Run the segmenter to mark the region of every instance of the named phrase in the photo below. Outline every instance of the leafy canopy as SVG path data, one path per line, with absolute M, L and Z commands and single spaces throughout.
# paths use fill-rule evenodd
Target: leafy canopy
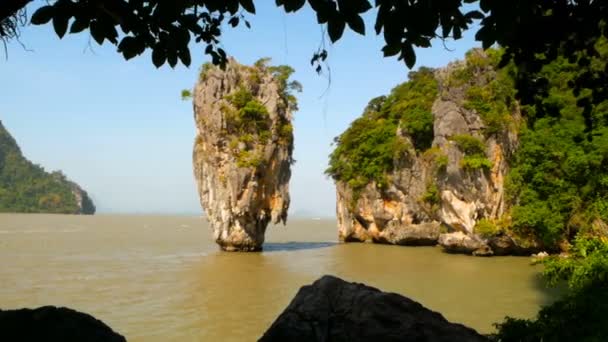
M 376 18 L 374 28 L 375 33 L 383 36 L 385 44 L 382 50 L 385 56 L 397 56 L 411 69 L 416 63 L 415 48 L 429 48 L 434 39 L 460 39 L 464 31 L 478 27 L 475 37 L 486 49 L 496 44 L 505 48 L 501 63 L 502 67 L 512 62 L 519 67 L 515 81 L 518 96 L 524 104 L 541 105 L 537 97 L 546 97 L 547 78 L 537 76 L 540 70 L 561 55 L 585 69 L 590 64 L 589 58 L 599 54 L 594 43 L 601 37 L 608 37 L 608 2 L 584 0 L 516 0 L 512 1 L 492 0 L 412 0 L 404 1 L 376 0 L 372 6 L 372 0 L 276 0 L 275 4 L 289 13 L 299 11 L 307 3 L 314 12 L 318 23 L 325 25 L 331 41 L 336 42 L 342 37 L 347 27 L 356 33 L 366 34 L 366 27 L 362 15 L 375 8 Z M 214 64 L 225 65 L 227 54 L 220 46 L 223 22 L 234 28 L 241 24 L 251 27 L 244 14 L 255 14 L 254 0 L 177 0 L 173 1 L 111 0 L 53 0 L 33 13 L 32 24 L 52 23 L 58 37 L 87 30 L 98 44 L 108 41 L 118 47 L 118 51 L 127 59 L 140 55 L 146 50 L 152 50 L 152 62 L 158 67 L 166 63 L 174 67 L 179 61 L 188 66 L 191 62 L 190 42 L 203 43 Z M 588 70 L 572 80 L 572 87 L 576 93 L 587 92 L 576 104 L 583 108 L 586 130 L 591 131 L 596 124 L 591 115 L 591 106 L 601 102 L 608 97 L 608 60 L 601 60 L 602 67 L 592 71 Z M 9 39 L 19 34 L 15 29 L 23 15 L 25 6 L 33 0 L 10 0 L 0 4 L 0 39 Z M 323 45 L 313 56 L 311 62 L 319 72 L 328 55 Z
M 608 100 L 592 105 L 590 115 L 595 119 L 594 138 L 589 141 L 584 133 L 586 125 L 585 118 L 581 113 L 587 109 L 577 106 L 577 102 L 586 95 L 575 96 L 570 90 L 569 84 L 586 70 L 562 56 L 543 68 L 540 73 L 547 81 L 547 97 L 540 99 L 542 107 L 529 105 L 521 107 L 529 124 L 521 129 L 519 147 L 511 164 L 512 168 L 507 179 L 507 192 L 514 206 L 512 212 L 513 228 L 522 233 L 533 233 L 542 238 L 547 246 L 554 247 L 559 241 L 573 236 L 578 232 L 591 230 L 595 220 L 608 222 Z M 602 58 L 608 58 L 608 45 L 601 41 L 597 43 L 600 48 Z M 590 68 L 598 68 L 603 63 L 595 63 L 596 58 L 591 58 Z M 550 112 L 539 113 L 540 108 L 550 108 Z

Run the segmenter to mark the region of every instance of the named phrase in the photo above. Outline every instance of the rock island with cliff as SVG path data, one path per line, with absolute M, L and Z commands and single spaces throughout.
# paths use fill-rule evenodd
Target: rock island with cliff
M 606 236 L 607 231 L 605 205 L 606 189 L 601 185 L 605 175 L 605 145 L 602 138 L 585 139 L 583 117 L 565 80 L 577 71 L 577 66 L 564 60 L 557 61 L 545 68 L 542 75 L 547 78 L 550 97 L 545 105 L 556 113 L 540 113 L 537 106 L 522 106 L 515 97 L 515 67 L 497 69 L 501 51 L 473 49 L 467 54 L 466 59 L 438 69 L 422 68 L 410 73 L 408 81 L 394 88 L 390 94 L 371 100 L 361 116 L 336 140 L 336 148 L 330 157 L 330 166 L 326 172 L 334 179 L 337 190 L 337 212 L 339 239 L 344 242 L 363 241 L 403 245 L 442 245 L 446 251 L 486 256 L 513 254 L 529 255 L 542 250 L 567 252 L 575 234 Z
M 296 100 L 291 92 L 300 90 L 299 83 L 288 80 L 294 69 L 287 66 L 269 66 L 269 59 L 263 59 L 250 66 L 242 65 L 230 58 L 224 69 L 207 64 L 202 67 L 200 75 L 192 93 L 195 123 L 197 131 L 193 154 L 194 174 L 201 202 L 213 230 L 215 240 L 224 251 L 261 251 L 268 223 L 286 222 L 290 200 L 289 193 L 289 182 L 291 174 L 293 139 L 292 112 L 297 109 Z

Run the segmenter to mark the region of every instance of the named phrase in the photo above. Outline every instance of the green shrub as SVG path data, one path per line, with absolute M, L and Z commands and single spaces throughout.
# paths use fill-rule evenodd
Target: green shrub
M 466 134 L 459 135 L 455 135 L 449 138 L 454 141 L 462 152 L 469 155 L 474 155 L 481 154 L 485 155 L 485 146 L 483 142 L 479 139 L 470 135 Z
M 427 188 L 421 199 L 424 203 L 427 203 L 433 206 L 433 205 L 437 205 L 441 203 L 441 199 L 439 191 L 437 186 L 435 183 L 431 183 L 427 185 Z
M 436 170 L 439 171 L 444 171 L 449 163 L 448 157 L 439 147 L 435 146 L 428 149 L 422 154 L 424 160 L 429 163 L 433 163 Z
M 251 101 L 255 99 L 251 91 L 245 86 L 241 84 L 237 90 L 223 97 L 237 109 L 241 109 L 247 105 Z
M 248 150 L 242 150 L 236 155 L 237 167 L 242 168 L 256 168 L 260 166 L 264 163 L 262 156 L 259 152 Z
M 181 99 L 184 101 L 192 99 L 192 94 L 191 90 L 187 89 L 183 89 L 181 92 Z
M 484 156 L 477 155 L 469 156 L 464 155 L 460 162 L 460 166 L 465 170 L 470 171 L 482 169 L 487 170 L 491 169 L 493 165 L 491 161 Z
M 291 143 L 293 139 L 293 126 L 290 122 L 286 122 L 281 125 L 279 132 L 280 142 L 285 143 Z
M 435 159 L 435 160 L 438 170 L 445 170 L 448 164 L 448 156 L 444 154 L 440 155 Z
M 500 230 L 497 226 L 492 220 L 484 218 L 484 219 L 479 220 L 476 224 L 474 228 L 474 232 L 480 236 L 484 238 L 488 238 L 495 235 L 499 233 Z
M 492 164 L 485 154 L 485 145 L 481 140 L 470 135 L 463 134 L 461 135 L 454 135 L 449 139 L 455 142 L 461 151 L 465 154 L 460 162 L 460 166 L 464 169 L 469 171 L 481 169 L 488 170 L 492 168 Z
M 575 240 L 571 251 L 569 257 L 554 256 L 547 258 L 542 261 L 545 267 L 542 274 L 549 280 L 550 285 L 555 285 L 562 281 L 566 281 L 570 289 L 574 291 L 579 291 L 598 284 L 608 284 L 608 239 L 604 237 L 587 237 L 580 234 Z

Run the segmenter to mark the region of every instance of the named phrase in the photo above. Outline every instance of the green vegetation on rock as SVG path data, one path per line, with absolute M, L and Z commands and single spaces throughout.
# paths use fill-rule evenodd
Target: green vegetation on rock
M 409 74 L 409 81 L 394 88 L 389 96 L 382 96 L 371 100 L 360 118 L 356 119 L 344 133 L 335 139 L 336 148 L 330 156 L 330 162 L 326 173 L 336 180 L 347 184 L 357 192 L 373 181 L 380 188 L 386 187 L 388 181 L 387 174 L 394 169 L 394 158 L 403 158 L 408 153 L 416 151 L 423 151 L 429 148 L 433 138 L 433 117 L 431 111 L 432 104 L 437 94 L 437 83 L 434 77 L 432 68 L 420 68 L 420 70 Z M 397 134 L 400 128 L 405 135 L 412 137 L 414 147 L 403 137 Z
M 283 65 L 275 66 L 269 65 L 270 58 L 262 58 L 249 67 L 235 63 L 230 68 L 236 68 L 237 86 L 231 93 L 225 95 L 219 107 L 225 117 L 226 127 L 225 131 L 228 148 L 232 151 L 238 167 L 247 168 L 255 168 L 263 165 L 262 148 L 269 143 L 276 143 L 288 146 L 293 146 L 293 126 L 289 119 L 289 114 L 297 109 L 297 100 L 294 93 L 303 90 L 299 82 L 290 79 L 295 70 L 289 66 Z M 271 118 L 267 107 L 260 99 L 260 90 L 263 84 L 274 82 L 278 86 L 279 98 L 276 109 L 288 115 L 277 115 L 276 122 Z M 206 62 L 201 68 L 198 82 L 205 82 L 212 73 L 221 71 L 220 67 Z M 192 92 L 188 90 L 182 90 L 182 99 L 192 99 Z
M 95 210 L 93 203 L 83 191 L 82 208 L 79 207 L 75 193 L 76 184 L 69 181 L 62 172 L 58 171 L 48 173 L 40 166 L 32 163 L 23 156 L 15 140 L 0 122 L 0 212 L 49 213 L 75 214 L 80 213 L 92 214 Z
M 493 236 L 497 234 L 500 230 L 497 225 L 496 223 L 489 219 L 484 218 L 484 219 L 479 220 L 476 224 L 474 228 L 474 232 L 478 235 L 484 238 L 488 238 Z
M 515 94 L 514 68 L 511 64 L 503 68 L 497 68 L 503 52 L 499 49 L 490 49 L 483 52 L 477 48 L 468 52 L 461 68 L 455 70 L 447 81 L 449 85 L 459 87 L 466 86 L 464 101 L 461 105 L 466 109 L 473 110 L 479 115 L 485 125 L 483 133 L 487 136 L 513 129 L 512 124 L 512 117 L 517 105 Z
M 470 135 L 463 134 L 453 136 L 449 139 L 455 142 L 464 155 L 460 162 L 461 167 L 466 170 L 474 170 L 483 169 L 487 170 L 491 168 L 492 164 L 485 154 L 485 144 L 479 139 Z

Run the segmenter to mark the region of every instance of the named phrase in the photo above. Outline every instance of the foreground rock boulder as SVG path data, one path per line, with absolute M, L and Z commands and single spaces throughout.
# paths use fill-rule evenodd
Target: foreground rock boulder
M 67 308 L 61 307 L 46 306 L 34 309 L 0 310 L 0 341 L 51 341 L 78 342 L 82 341 L 97 342 L 123 342 L 127 340 L 101 321 L 90 315 Z
M 302 287 L 289 305 L 259 340 L 263 342 L 288 341 L 372 341 L 376 342 L 385 341 L 489 341 L 483 336 L 463 325 L 449 322 L 440 314 L 427 309 L 417 302 L 397 294 L 384 292 L 362 284 L 348 282 L 332 276 L 325 276 L 310 285 Z
M 192 94 L 196 127 L 196 136 L 193 155 L 194 173 L 201 204 L 208 218 L 216 241 L 224 251 L 261 251 L 268 222 L 286 222 L 290 199 L 288 186 L 291 174 L 293 139 L 292 113 L 296 108 L 296 101 L 291 92 L 300 90 L 299 83 L 287 81 L 294 70 L 287 66 L 267 66 L 268 60 L 260 60 L 253 66 L 242 65 L 230 58 L 224 70 L 210 65 L 203 66 L 199 79 Z

